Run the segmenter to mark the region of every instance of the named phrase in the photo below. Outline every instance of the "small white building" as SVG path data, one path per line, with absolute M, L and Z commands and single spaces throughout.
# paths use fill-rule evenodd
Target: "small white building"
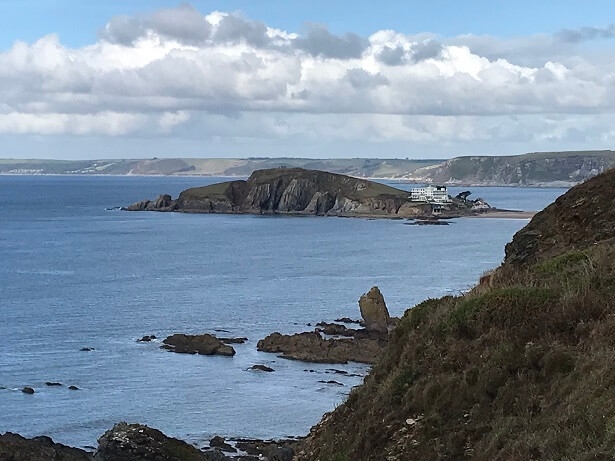
M 410 197 L 412 201 L 428 202 L 447 203 L 452 202 L 448 194 L 446 186 L 437 186 L 429 185 L 425 187 L 412 188 Z

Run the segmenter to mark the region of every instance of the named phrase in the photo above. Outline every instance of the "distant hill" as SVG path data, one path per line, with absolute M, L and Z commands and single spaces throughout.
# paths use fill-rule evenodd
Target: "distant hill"
M 607 151 L 555 152 L 532 153 L 514 156 L 481 156 L 459 157 L 448 160 L 438 165 L 433 165 L 418 169 L 410 175 L 409 179 L 419 182 L 455 185 L 507 185 L 530 186 L 571 186 L 605 171 L 615 165 L 615 151 Z
M 546 152 L 509 156 L 474 156 L 458 157 L 448 160 L 394 159 L 369 159 L 363 158 L 335 159 L 279 158 L 252 157 L 240 159 L 208 158 L 168 158 L 65 161 L 61 160 L 30 160 L 0 159 L 0 174 L 34 174 L 181 175 L 231 177 L 246 177 L 258 170 L 282 167 L 318 170 L 362 178 L 378 178 L 404 180 L 409 182 L 454 185 L 562 186 L 568 188 L 615 166 L 615 151 L 601 151 Z
M 231 177 L 238 176 L 248 176 L 257 170 L 282 167 L 318 170 L 364 178 L 406 178 L 419 168 L 440 164 L 444 160 L 369 159 L 362 158 L 344 159 L 269 158 L 224 159 L 220 158 L 207 159 L 185 158 L 154 158 L 148 159 L 101 160 L 80 161 L 0 159 L 0 174 L 69 174 L 140 175 L 185 175 Z

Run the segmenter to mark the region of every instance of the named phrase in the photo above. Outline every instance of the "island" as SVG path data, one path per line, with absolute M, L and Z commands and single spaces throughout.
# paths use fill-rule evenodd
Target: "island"
M 448 195 L 444 186 L 431 186 L 414 189 L 410 192 L 368 180 L 323 171 L 298 168 L 275 168 L 255 171 L 247 180 L 237 180 L 184 190 L 176 200 L 169 195 L 162 195 L 154 200 L 145 200 L 123 208 L 128 211 L 146 211 L 200 213 L 310 215 L 322 216 L 431 219 L 478 215 L 501 210 L 496 210 L 480 199 L 470 201 L 466 196 L 453 198 Z

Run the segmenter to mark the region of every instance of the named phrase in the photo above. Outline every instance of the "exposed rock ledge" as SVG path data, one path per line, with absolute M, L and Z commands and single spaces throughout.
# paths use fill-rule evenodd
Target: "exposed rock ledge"
M 241 180 L 221 183 L 203 187 L 187 189 L 174 201 L 169 195 L 161 195 L 157 200 L 147 200 L 122 208 L 129 211 L 174 211 L 200 213 L 277 214 L 390 217 L 406 218 L 427 217 L 432 215 L 432 205 L 426 203 L 412 202 L 408 192 L 371 181 L 321 171 L 296 168 L 279 168 L 255 171 L 247 181 Z M 463 201 L 453 200 L 450 205 L 445 206 L 444 214 L 455 216 L 476 214 L 468 204 Z

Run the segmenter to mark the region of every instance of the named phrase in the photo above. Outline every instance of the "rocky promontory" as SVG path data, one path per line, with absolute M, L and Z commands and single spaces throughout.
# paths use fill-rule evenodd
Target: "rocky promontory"
M 161 195 L 158 199 L 141 201 L 123 209 L 129 211 L 175 211 L 193 213 L 275 214 L 313 215 L 326 216 L 359 216 L 413 218 L 433 216 L 433 204 L 411 201 L 409 192 L 371 181 L 322 171 L 297 168 L 278 168 L 256 171 L 246 180 L 238 180 L 184 190 L 175 201 L 168 195 Z M 459 200 L 454 200 L 449 203 L 438 206 L 438 212 L 453 216 L 459 216 L 477 213 L 467 202 Z

